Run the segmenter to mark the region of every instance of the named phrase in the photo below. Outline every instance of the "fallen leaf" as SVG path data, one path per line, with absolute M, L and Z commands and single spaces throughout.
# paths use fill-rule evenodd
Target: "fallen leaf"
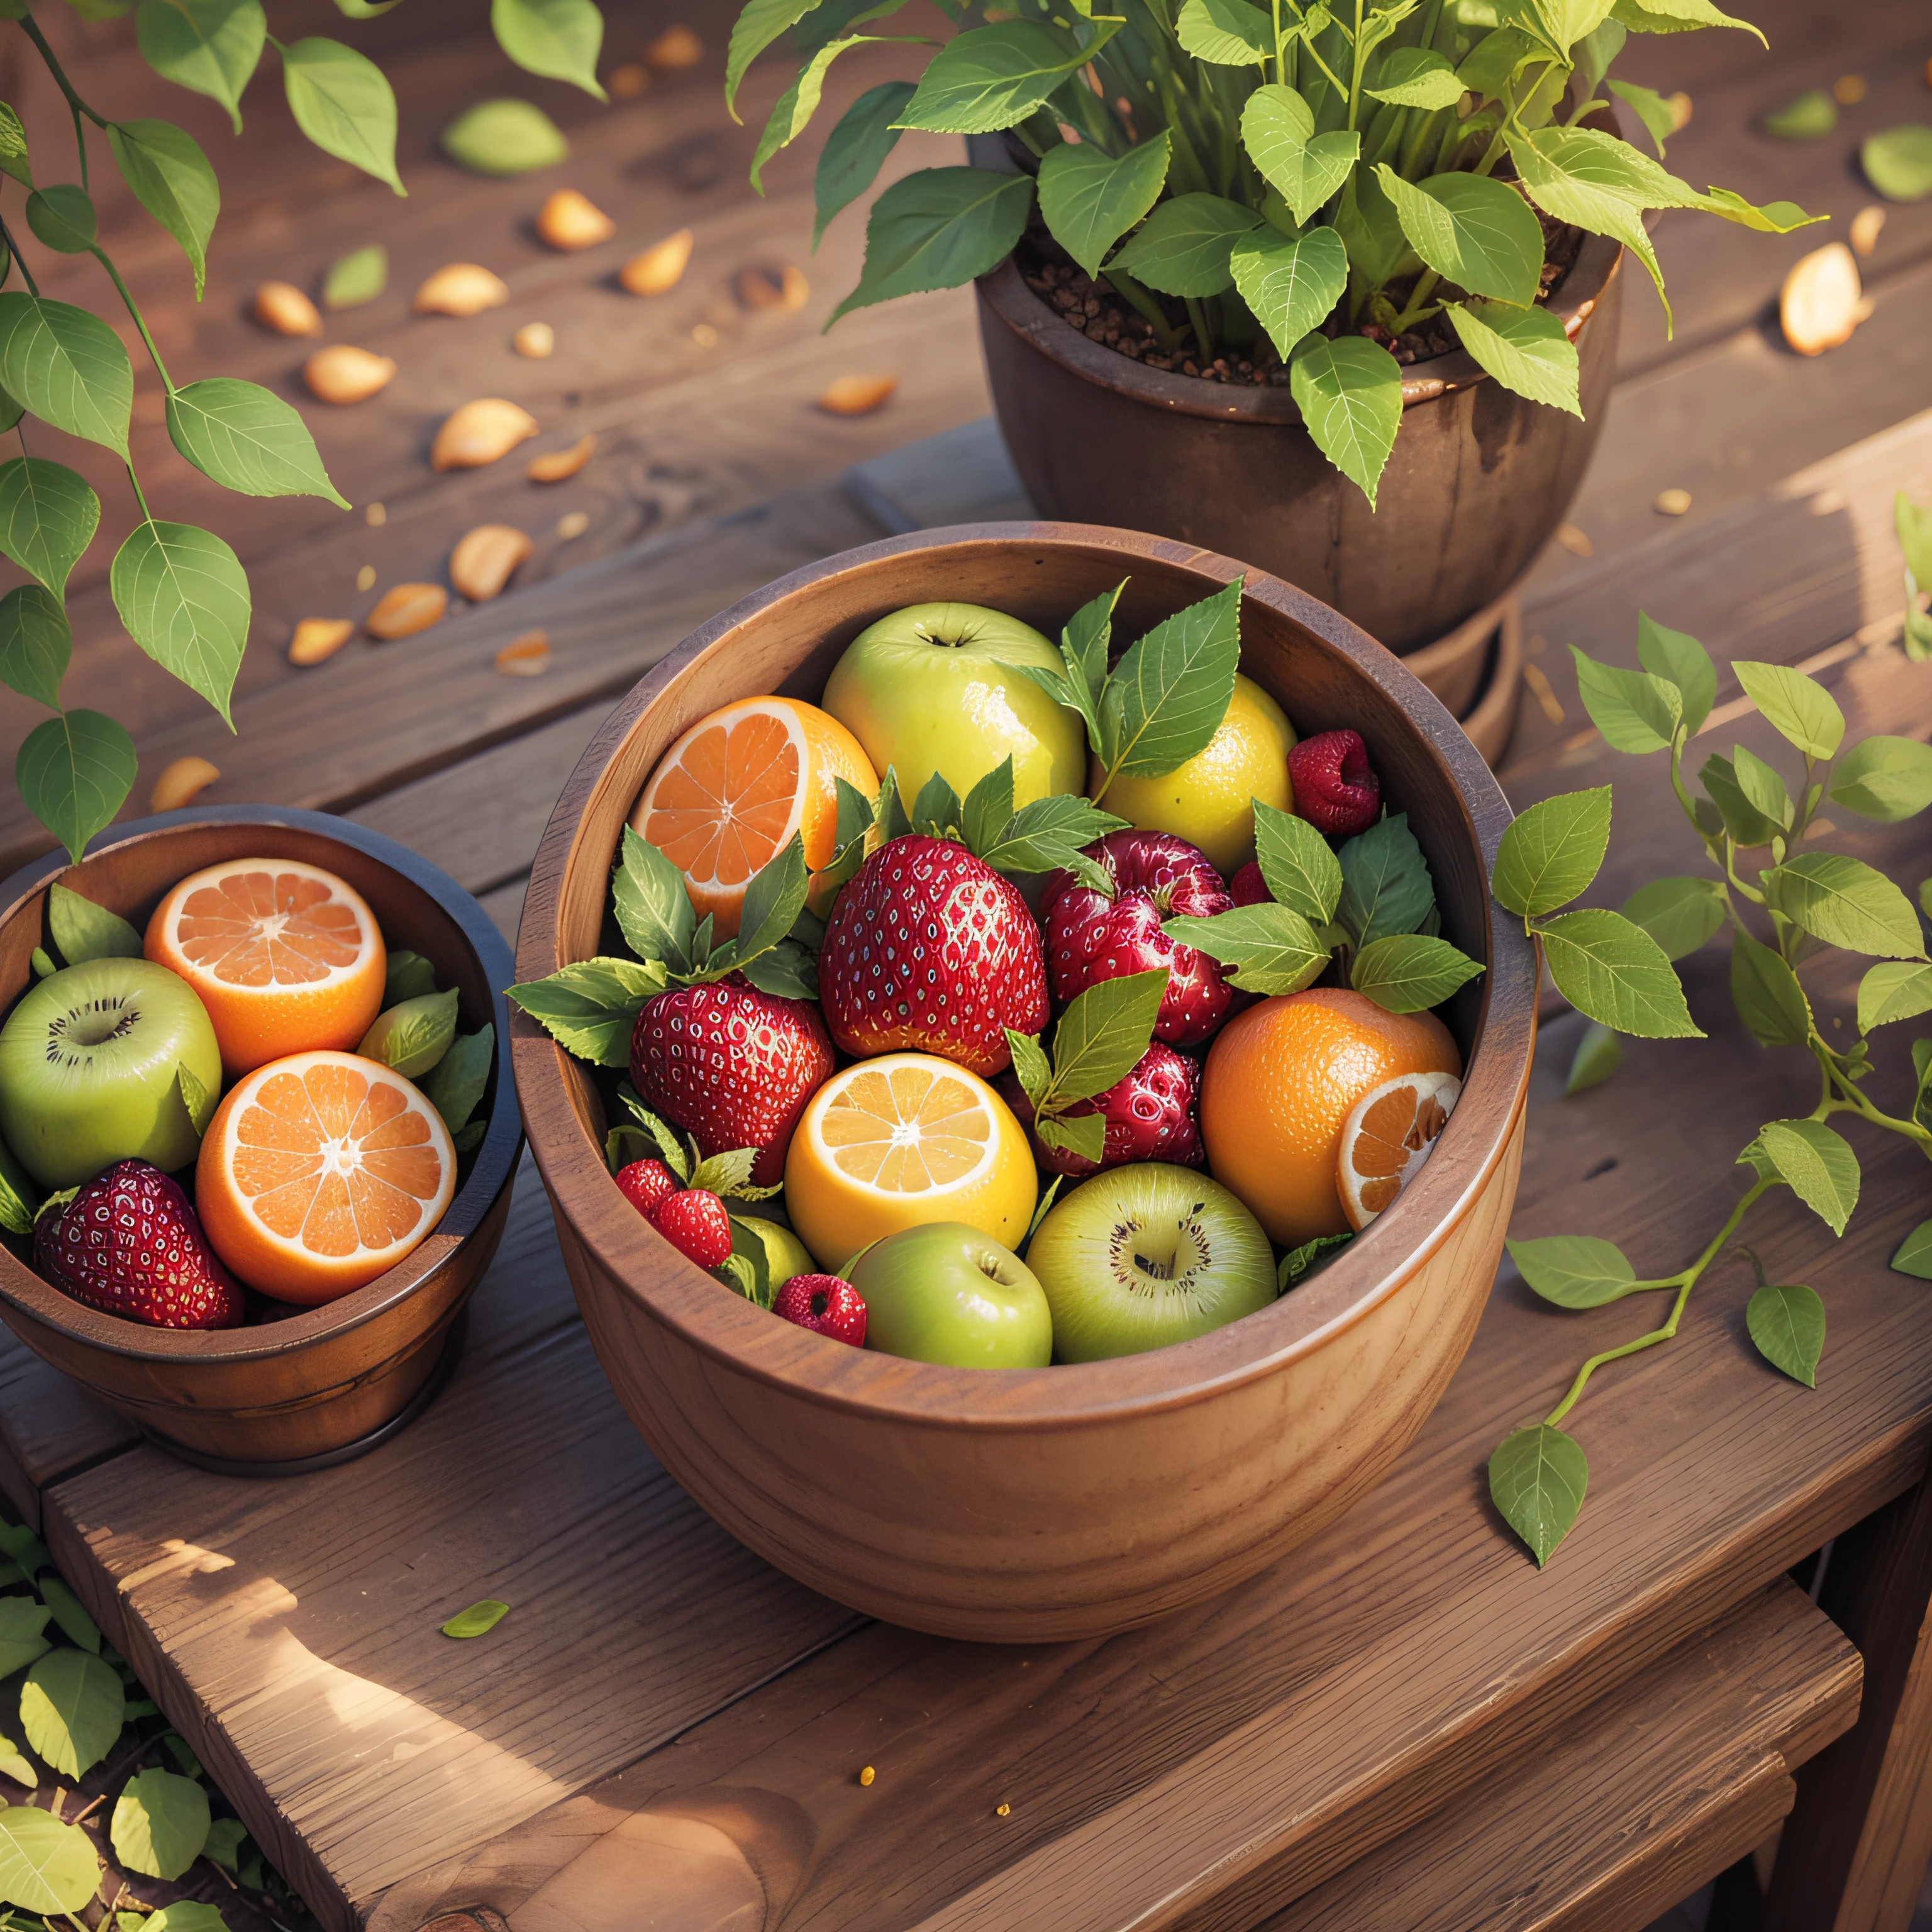
M 487 1599 L 476 1603 L 440 1626 L 442 1634 L 453 1638 L 467 1639 L 479 1637 L 494 1628 L 508 1612 L 510 1606 L 500 1600 Z

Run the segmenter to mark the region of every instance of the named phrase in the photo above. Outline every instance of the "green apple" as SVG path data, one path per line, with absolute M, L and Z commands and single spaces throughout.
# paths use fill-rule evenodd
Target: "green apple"
M 734 1201 L 730 1204 L 734 1252 L 741 1252 L 740 1230 L 746 1240 L 755 1240 L 764 1254 L 770 1286 L 774 1293 L 794 1275 L 819 1272 L 819 1265 L 796 1234 L 764 1211 L 764 1204 Z
M 66 968 L 39 982 L 22 997 L 0 1030 L 0 1131 L 22 1163 L 41 1185 L 53 1190 L 83 1183 L 118 1160 L 140 1157 L 170 1172 L 194 1160 L 201 1140 L 181 1089 L 180 1070 L 184 1066 L 209 1097 L 220 1095 L 221 1058 L 210 1018 L 191 986 L 166 968 L 142 958 L 103 957 Z
M 1196 1171 L 1146 1162 L 1101 1172 L 1058 1202 L 1042 1220 L 1028 1249 L 1028 1262 L 1051 1306 L 1055 1357 L 1064 1362 L 1093 1361 L 1138 1352 L 1192 1339 L 1268 1306 L 1276 1298 L 1276 1276 L 1269 1240 L 1258 1222 L 1232 1192 Z
M 1052 1328 L 1047 1300 L 1033 1273 L 1012 1253 L 979 1229 L 960 1222 L 938 1222 L 905 1229 L 870 1245 L 850 1265 L 847 1276 L 867 1304 L 866 1348 L 948 1366 L 995 1368 L 1045 1367 L 1052 1357 Z
M 974 784 L 1010 754 L 1014 760 L 1016 806 L 1052 794 L 1080 791 L 1086 779 L 1087 743 L 1078 715 L 1060 706 L 1018 667 L 1030 665 L 1064 676 L 1060 652 L 1041 632 L 998 611 L 969 604 L 936 602 L 907 607 L 876 621 L 851 643 L 831 672 L 820 704 L 856 736 L 878 773 L 892 766 L 908 805 L 937 771 L 962 800 Z

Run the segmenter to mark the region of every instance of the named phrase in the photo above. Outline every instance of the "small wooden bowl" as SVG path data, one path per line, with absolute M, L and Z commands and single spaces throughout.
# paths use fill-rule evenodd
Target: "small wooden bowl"
M 1435 875 L 1444 935 L 1489 968 L 1447 1010 L 1468 1062 L 1463 1095 L 1432 1159 L 1392 1210 L 1310 1283 L 1257 1314 L 1186 1344 L 1099 1364 L 1013 1372 L 958 1371 L 850 1348 L 788 1325 L 740 1298 L 670 1250 L 617 1192 L 604 1167 L 603 1106 L 590 1076 L 524 1015 L 512 1017 L 514 1064 L 531 1145 L 553 1202 L 562 1252 L 598 1354 L 639 1431 L 682 1484 L 729 1530 L 779 1568 L 838 1600 L 894 1622 L 956 1637 L 1025 1642 L 1101 1636 L 1222 1592 L 1330 1522 L 1377 1480 L 1416 1433 L 1468 1346 L 1492 1282 L 1516 1186 L 1534 1030 L 1536 963 L 1522 931 L 1491 903 L 1487 869 L 1510 813 L 1492 777 L 1447 711 L 1394 656 L 1322 603 L 1274 578 L 1250 573 L 1242 608 L 1243 663 L 1306 733 L 1352 725 L 1367 739 L 1391 808 L 1406 810 Z M 1126 640 L 1241 574 L 1241 566 L 1185 544 L 1094 526 L 1010 523 L 926 532 L 850 551 L 774 583 L 703 627 L 643 680 L 608 720 L 572 776 L 540 846 L 519 937 L 518 978 L 533 980 L 597 952 L 619 830 L 661 752 L 695 719 L 736 698 L 774 691 L 815 700 L 838 653 L 863 626 L 899 606 L 940 597 L 995 606 L 1054 634 L 1082 602 L 1128 578 L 1115 634 Z
M 245 806 L 188 808 L 119 826 L 76 868 L 56 854 L 22 869 L 0 887 L 0 1014 L 8 1012 L 33 979 L 30 953 L 44 939 L 47 888 L 62 884 L 142 927 L 168 888 L 188 873 L 225 860 L 258 856 L 308 861 L 345 878 L 370 903 L 391 948 L 418 952 L 434 962 L 439 984 L 457 987 L 462 1030 L 494 1021 L 499 1048 L 489 1087 L 477 1112 L 490 1125 L 465 1179 L 437 1228 L 400 1264 L 347 1297 L 233 1330 L 186 1332 L 152 1329 L 86 1306 L 41 1279 L 22 1258 L 25 1243 L 0 1248 L 0 1319 L 28 1346 L 149 1434 L 195 1460 L 268 1474 L 351 1450 L 396 1420 L 431 1382 L 452 1328 L 496 1247 L 506 1219 L 522 1137 L 510 1075 L 505 988 L 512 969 L 508 947 L 476 901 L 446 874 L 390 838 L 332 815 L 294 809 Z

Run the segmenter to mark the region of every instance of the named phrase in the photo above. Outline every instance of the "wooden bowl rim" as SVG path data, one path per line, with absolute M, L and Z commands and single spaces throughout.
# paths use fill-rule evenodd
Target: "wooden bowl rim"
M 1371 1314 L 1426 1264 L 1472 1210 L 1504 1159 L 1526 1102 L 1534 1031 L 1537 962 L 1531 941 L 1485 892 L 1488 963 L 1463 1093 L 1436 1154 L 1391 1210 L 1310 1283 L 1251 1316 L 1189 1342 L 1108 1361 L 997 1372 L 945 1368 L 850 1348 L 784 1322 L 740 1298 L 669 1246 L 616 1191 L 598 1144 L 581 1127 L 566 1089 L 569 1057 L 533 1020 L 512 1013 L 512 1052 L 530 1148 L 555 1209 L 575 1239 L 638 1309 L 729 1372 L 842 1412 L 940 1429 L 1037 1430 L 1185 1406 L 1277 1372 Z M 653 705 L 701 656 L 729 652 L 742 625 L 787 606 L 802 625 L 821 584 L 913 554 L 996 548 L 1072 549 L 1197 573 L 1210 588 L 1245 575 L 1244 599 L 1264 604 L 1346 659 L 1402 711 L 1462 801 L 1464 829 L 1479 850 L 1484 880 L 1511 812 L 1492 775 L 1449 712 L 1394 655 L 1328 606 L 1286 582 L 1190 544 L 1102 526 L 1040 521 L 956 526 L 884 539 L 802 568 L 751 594 L 692 633 L 634 686 L 601 727 L 572 775 L 538 847 L 519 934 L 517 970 L 522 981 L 543 976 L 563 963 L 557 938 L 558 883 L 584 862 L 576 848 L 581 820 L 616 752 Z M 593 868 L 601 882 L 610 861 L 601 855 Z
M 0 1300 L 38 1324 L 92 1348 L 132 1360 L 171 1364 L 238 1364 L 293 1354 L 377 1319 L 414 1295 L 486 1221 L 492 1204 L 516 1170 L 523 1137 L 509 1048 L 508 1010 L 504 993 L 514 964 L 509 946 L 476 900 L 446 872 L 388 836 L 332 814 L 295 808 L 242 804 L 191 807 L 113 826 L 91 841 L 80 867 L 58 850 L 23 866 L 0 885 L 0 929 L 21 913 L 26 901 L 48 883 L 67 883 L 92 860 L 127 845 L 214 824 L 294 829 L 333 842 L 384 865 L 430 897 L 458 926 L 489 987 L 496 1037 L 496 1102 L 469 1175 L 432 1232 L 404 1261 L 352 1293 L 274 1321 L 232 1330 L 177 1330 L 151 1328 L 87 1306 L 55 1288 L 0 1246 Z

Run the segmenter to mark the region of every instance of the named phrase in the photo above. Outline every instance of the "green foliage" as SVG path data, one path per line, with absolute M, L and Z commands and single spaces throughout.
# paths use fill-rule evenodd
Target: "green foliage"
M 93 1846 L 83 1830 L 55 1818 L 50 1812 L 29 1806 L 16 1806 L 0 1811 L 0 1898 L 29 1912 L 68 1914 L 76 1912 L 92 1900 L 101 1877 Z
M 1491 1498 L 1504 1520 L 1530 1550 L 1541 1568 L 1580 1513 L 1588 1485 L 1588 1461 L 1579 1444 L 1559 1429 L 1545 1421 L 1517 1430 L 1502 1441 L 1490 1458 L 1488 1470 Z
M 478 1638 L 491 1631 L 508 1612 L 510 1606 L 499 1600 L 483 1599 L 458 1613 L 440 1627 L 443 1636 L 464 1640 Z
M 76 1778 L 104 1759 L 118 1736 L 124 1720 L 125 1700 L 120 1676 L 102 1659 L 79 1649 L 52 1649 L 31 1666 L 20 1694 L 20 1717 L 28 1744 L 49 1766 L 68 1778 Z
M 1816 1388 L 1816 1372 L 1825 1340 L 1826 1316 L 1822 1299 L 1807 1284 L 1765 1284 L 1758 1288 L 1746 1306 L 1747 1328 L 1755 1346 L 1768 1362 L 1807 1388 Z
M 1585 1029 L 1576 1048 L 1564 1082 L 1564 1097 L 1574 1097 L 1604 1082 L 1620 1070 L 1623 1059 L 1622 1044 L 1615 1030 L 1592 1020 Z
M 212 1822 L 208 1793 L 194 1778 L 158 1768 L 143 1771 L 128 1780 L 110 1819 L 110 1836 L 118 1860 L 129 1871 L 169 1881 L 179 1877 L 203 1851 Z
M 1105 1121 L 1096 1112 L 1068 1118 L 1069 1108 L 1105 1093 L 1132 1070 L 1147 1052 L 1170 974 L 1163 968 L 1099 982 L 1070 1001 L 1055 1029 L 1051 1058 L 1037 1040 L 1006 1030 L 1016 1074 L 1034 1109 L 1035 1131 L 1046 1146 L 1070 1150 L 1097 1163 L 1104 1147 Z
M 568 158 L 568 141 L 548 116 L 532 104 L 515 98 L 483 101 L 464 111 L 442 131 L 439 144 L 448 158 L 472 172 L 489 176 L 515 177 L 553 166 Z
M 1859 160 L 1868 181 L 1886 198 L 1900 202 L 1917 202 L 1932 195 L 1932 125 L 1907 124 L 1873 134 L 1861 146 Z

